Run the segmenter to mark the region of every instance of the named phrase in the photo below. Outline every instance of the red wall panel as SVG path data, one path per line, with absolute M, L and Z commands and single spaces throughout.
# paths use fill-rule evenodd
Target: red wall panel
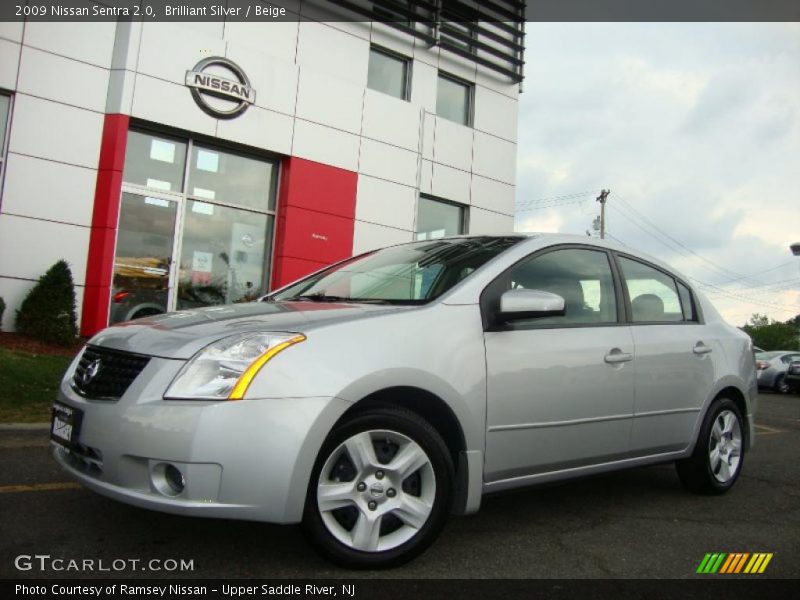
M 295 157 L 289 157 L 283 160 L 278 201 L 278 215 L 272 276 L 273 289 L 284 285 L 324 266 L 348 257 L 352 254 L 357 178 L 357 173 Z
M 107 326 L 117 224 L 121 190 L 122 175 L 129 122 L 129 116 L 120 114 L 106 114 L 101 141 L 90 240 L 87 261 L 86 277 L 80 330 L 82 336 L 90 336 Z

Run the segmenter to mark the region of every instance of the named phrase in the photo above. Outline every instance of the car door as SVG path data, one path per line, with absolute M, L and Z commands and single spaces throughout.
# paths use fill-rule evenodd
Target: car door
M 704 403 L 714 384 L 714 353 L 722 352 L 708 326 L 700 322 L 695 302 L 689 288 L 666 271 L 629 256 L 618 256 L 636 354 L 635 408 L 631 441 L 631 452 L 642 455 L 672 451 L 685 448 L 690 442 L 694 427 Z
M 610 254 L 603 249 L 589 246 L 559 246 L 534 254 L 513 266 L 486 288 L 480 300 L 486 323 L 485 344 L 487 368 L 487 435 L 484 479 L 489 482 L 613 460 L 627 454 L 633 405 L 634 383 L 633 367 L 634 349 L 630 328 L 623 323 L 621 291 L 616 282 Z M 516 288 L 536 289 L 558 294 L 565 299 L 565 315 L 500 323 L 493 322 L 502 292 Z

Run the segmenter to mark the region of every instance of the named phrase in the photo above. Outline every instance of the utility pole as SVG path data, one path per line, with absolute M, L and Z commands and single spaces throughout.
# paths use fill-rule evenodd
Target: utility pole
M 596 199 L 601 204 L 600 225 L 600 238 L 603 239 L 605 238 L 606 225 L 605 212 L 605 206 L 607 198 L 611 191 L 603 189 L 600 194 Z

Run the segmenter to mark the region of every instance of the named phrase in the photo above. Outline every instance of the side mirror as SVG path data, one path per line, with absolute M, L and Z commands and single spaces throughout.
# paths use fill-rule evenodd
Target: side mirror
M 513 289 L 505 292 L 501 295 L 499 312 L 497 316 L 499 321 L 504 322 L 515 320 L 553 316 L 563 316 L 565 312 L 565 302 L 564 298 L 556 294 L 544 291 L 532 289 Z

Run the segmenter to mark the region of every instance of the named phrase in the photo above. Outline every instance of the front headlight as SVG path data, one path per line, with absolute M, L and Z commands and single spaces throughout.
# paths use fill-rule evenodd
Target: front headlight
M 258 372 L 270 359 L 283 350 L 306 339 L 302 334 L 286 333 L 246 333 L 225 338 L 210 345 L 199 352 L 186 363 L 170 386 L 164 399 L 202 400 L 237 400 L 243 397 L 252 380 Z

